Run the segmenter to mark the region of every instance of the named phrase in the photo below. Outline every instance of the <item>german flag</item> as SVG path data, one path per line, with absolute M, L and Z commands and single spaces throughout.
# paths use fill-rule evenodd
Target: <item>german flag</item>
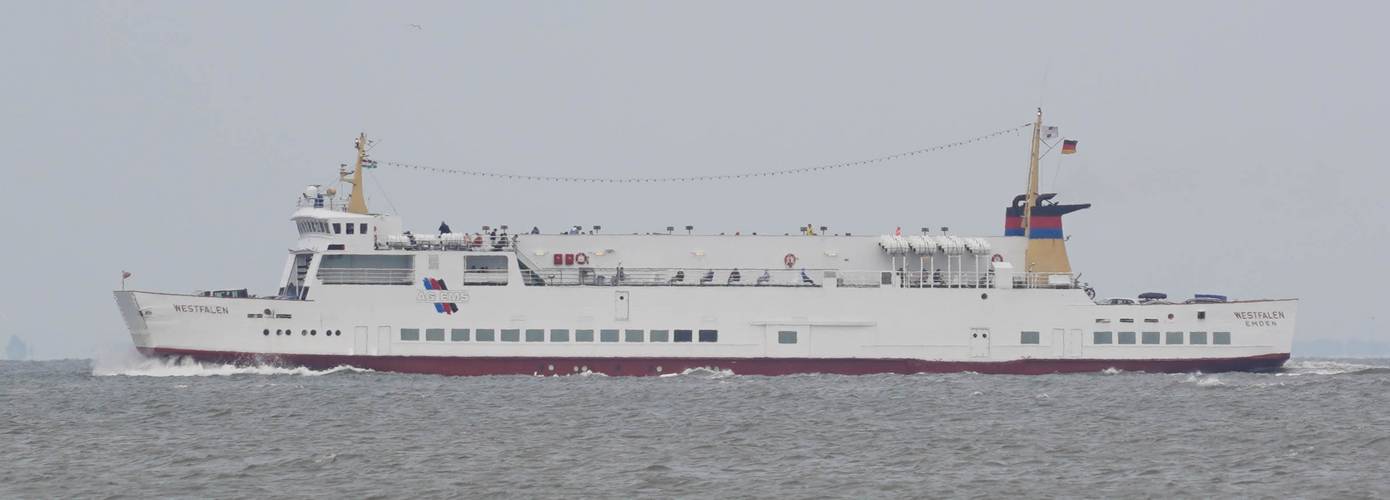
M 1076 152 L 1078 141 L 1074 140 L 1064 140 L 1062 146 L 1061 154 L 1075 154 Z

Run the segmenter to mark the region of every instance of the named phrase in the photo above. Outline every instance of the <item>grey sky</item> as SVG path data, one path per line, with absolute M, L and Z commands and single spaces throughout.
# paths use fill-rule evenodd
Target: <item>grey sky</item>
M 1073 266 L 1103 294 L 1218 292 L 1241 297 L 1301 297 L 1298 339 L 1384 342 L 1390 238 L 1384 211 L 1388 173 L 1379 152 L 1389 108 L 1384 3 L 1172 2 L 784 2 L 445 2 L 434 4 L 386 2 L 10 2 L 0 30 L 3 55 L 0 202 L 5 219 L 5 286 L 0 287 L 0 338 L 20 333 L 41 357 L 88 356 L 130 344 L 109 292 L 128 268 L 134 288 L 172 291 L 241 286 L 272 292 L 295 232 L 287 217 L 303 184 L 331 182 L 337 163 L 351 161 L 351 139 L 361 129 L 381 140 L 375 158 L 447 167 L 567 175 L 677 175 L 788 168 L 873 157 L 960 139 L 1027 122 L 1041 100 L 1050 123 L 1080 142 L 1080 154 L 1045 160 L 1044 188 L 1096 208 L 1067 217 Z M 1001 234 L 1004 208 L 1026 181 L 1027 140 L 1021 135 L 863 170 L 710 184 L 592 186 L 500 182 L 381 168 L 373 174 L 372 209 L 396 208 L 413 228 L 433 228 L 442 218 L 461 231 L 492 223 L 552 230 L 578 223 L 629 233 L 691 223 L 704 231 L 787 232 L 806 222 L 864 234 L 943 224 L 966 233 Z

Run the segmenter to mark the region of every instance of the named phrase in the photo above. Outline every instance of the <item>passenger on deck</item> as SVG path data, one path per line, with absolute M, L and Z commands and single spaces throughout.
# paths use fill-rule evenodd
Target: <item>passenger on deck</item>
M 620 261 L 616 269 L 616 272 L 614 278 L 614 286 L 619 285 L 625 278 L 624 269 Z
M 943 283 L 941 273 L 941 271 L 938 267 L 934 272 L 932 276 L 932 281 L 935 286 L 941 286 Z
M 765 284 L 769 282 L 771 277 L 769 271 L 765 270 L 763 274 L 756 279 L 756 285 L 760 286 Z
M 451 230 L 447 223 L 442 220 L 438 230 L 441 235 L 446 234 L 451 234 Z
M 541 233 L 540 232 L 537 226 L 533 226 L 532 230 L 531 230 L 530 234 L 534 235 L 538 235 Z
M 671 277 L 667 284 L 674 284 L 683 282 L 685 275 L 683 270 L 678 270 L 672 278 Z
M 734 284 L 740 282 L 741 278 L 741 274 L 737 268 L 734 268 L 730 273 L 728 277 L 727 284 Z
M 713 270 L 708 270 L 705 274 L 701 279 L 700 282 L 701 285 L 708 283 L 712 283 L 715 274 Z
M 803 268 L 800 273 L 801 280 L 803 284 L 815 285 L 815 283 L 807 274 L 804 268 Z

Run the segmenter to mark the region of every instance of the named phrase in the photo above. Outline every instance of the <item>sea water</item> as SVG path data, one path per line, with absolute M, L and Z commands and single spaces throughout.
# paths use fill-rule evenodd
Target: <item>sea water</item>
M 451 377 L 380 373 L 345 367 L 331 370 L 159 361 L 133 357 L 110 360 L 0 362 L 0 497 L 240 497 L 261 496 L 370 497 L 875 497 L 1387 497 L 1390 485 L 1390 360 L 1291 360 L 1283 373 L 1151 374 L 1108 370 L 1091 374 L 1024 376 L 967 374 L 745 376 L 715 369 L 648 378 L 607 377 L 602 375 Z

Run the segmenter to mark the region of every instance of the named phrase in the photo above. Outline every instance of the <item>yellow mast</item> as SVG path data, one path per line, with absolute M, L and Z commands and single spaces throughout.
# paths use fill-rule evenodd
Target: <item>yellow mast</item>
M 350 213 L 361 214 L 368 214 L 368 210 L 365 202 L 365 188 L 363 182 L 363 165 L 366 158 L 367 144 L 365 133 L 361 133 L 356 142 L 357 157 L 351 179 L 340 179 L 353 185 L 353 189 L 350 195 L 346 211 Z
M 1039 185 L 1039 171 L 1040 139 L 1042 124 L 1042 110 L 1038 107 L 1034 126 L 1031 145 L 1029 172 L 1029 177 L 1022 223 L 1024 230 L 1025 241 L 1031 242 L 1031 214 L 1038 195 Z M 1025 271 L 1030 271 L 1033 263 L 1031 252 L 1033 245 L 1029 244 L 1028 249 L 1025 253 Z

